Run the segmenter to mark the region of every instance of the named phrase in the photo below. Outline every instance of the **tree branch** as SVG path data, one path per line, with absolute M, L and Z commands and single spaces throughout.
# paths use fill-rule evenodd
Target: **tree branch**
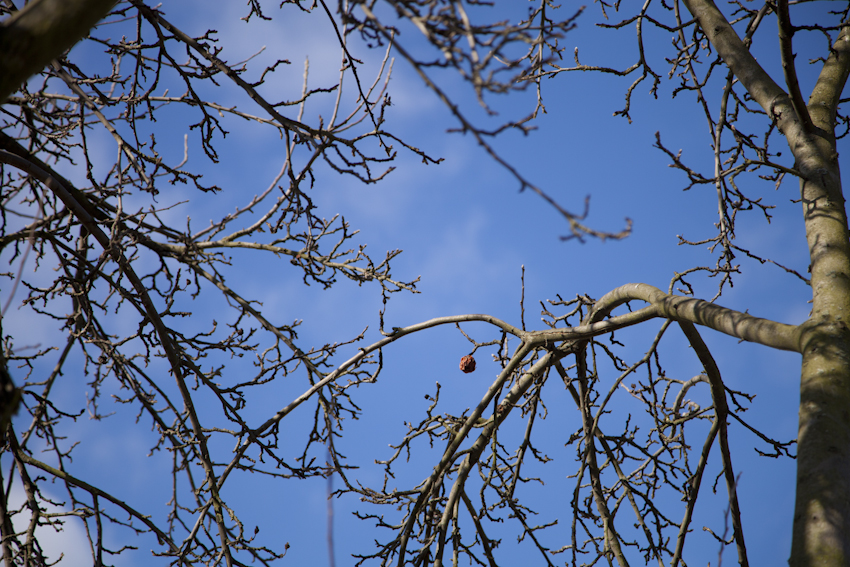
M 834 138 L 834 131 L 839 101 L 850 74 L 850 22 L 846 22 L 842 28 L 838 38 L 833 45 L 833 47 L 822 68 L 809 100 L 808 109 L 815 127 L 822 129 L 824 133 Z
M 776 123 L 779 130 L 785 135 L 804 176 L 807 176 L 810 165 L 809 161 L 815 154 L 814 149 L 811 145 L 801 118 L 796 111 L 791 98 L 768 74 L 758 63 L 744 43 L 712 0 L 683 0 L 687 8 L 697 20 L 701 28 L 724 62 L 738 79 L 750 95 Z
M 655 317 L 663 317 L 678 321 L 690 321 L 740 339 L 779 349 L 800 352 L 799 339 L 800 332 L 798 327 L 752 316 L 699 299 L 666 294 L 653 286 L 641 283 L 623 285 L 613 290 L 597 301 L 592 312 L 580 327 L 547 330 L 530 333 L 532 344 L 538 344 L 546 341 L 573 340 L 603 334 L 607 325 L 611 331 Z M 651 304 L 648 308 L 595 323 L 615 308 L 632 300 L 641 300 Z
M 776 8 L 782 66 L 786 84 L 789 90 L 791 101 L 805 131 L 812 132 L 812 123 L 801 92 L 794 62 L 795 58 L 792 41 L 794 30 L 790 20 L 788 5 L 788 0 L 777 0 Z
M 738 552 L 738 562 L 741 567 L 748 567 L 748 562 L 740 511 L 736 488 L 737 482 L 732 468 L 731 455 L 728 442 L 727 419 L 729 412 L 726 400 L 726 393 L 718 367 L 707 346 L 702 339 L 693 323 L 680 321 L 679 324 L 702 364 L 707 374 L 715 409 L 715 420 L 718 426 L 720 444 L 724 474 L 727 486 L 730 513 L 732 518 L 734 535 Z
M 175 553 L 179 552 L 179 548 L 171 539 L 167 534 L 160 529 L 150 520 L 149 516 L 139 512 L 122 501 L 103 491 L 63 471 L 50 466 L 29 456 L 24 451 L 19 451 L 16 455 L 22 462 L 42 470 L 72 485 L 82 489 L 89 493 L 94 497 L 102 497 L 125 511 L 129 515 L 145 524 L 157 537 L 161 541 L 169 546 L 170 550 Z
M 0 60 L 0 102 L 19 89 L 29 77 L 43 68 L 51 61 L 59 57 L 85 36 L 89 31 L 115 4 L 117 0 L 34 0 L 0 24 L 0 52 L 3 56 Z

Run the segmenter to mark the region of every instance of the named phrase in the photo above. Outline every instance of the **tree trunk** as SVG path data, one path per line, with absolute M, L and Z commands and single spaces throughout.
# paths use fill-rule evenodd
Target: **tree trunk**
M 850 329 L 850 248 L 846 214 L 834 134 L 837 100 L 847 79 L 850 55 L 850 35 L 845 27 L 825 65 L 807 106 L 814 128 L 806 145 L 811 149 L 802 160 L 798 158 L 797 168 L 802 172 L 801 193 L 811 265 L 813 304 L 812 317 L 802 326 L 801 343 L 803 358 L 800 398 L 798 444 L 797 484 L 791 559 L 790 566 L 850 566 Z
M 825 566 L 846 567 L 850 564 L 850 329 L 850 243 L 835 140 L 836 109 L 850 70 L 850 27 L 846 22 L 825 63 L 808 104 L 804 104 L 798 88 L 791 46 L 792 29 L 787 19 L 787 1 L 777 3 L 787 92 L 774 82 L 758 63 L 712 0 L 683 0 L 688 9 L 697 19 L 706 36 L 730 69 L 785 136 L 796 161 L 795 168 L 801 180 L 801 196 L 809 250 L 813 306 L 809 320 L 801 326 L 800 350 L 803 356 L 800 396 L 796 498 L 790 566 L 795 567 Z

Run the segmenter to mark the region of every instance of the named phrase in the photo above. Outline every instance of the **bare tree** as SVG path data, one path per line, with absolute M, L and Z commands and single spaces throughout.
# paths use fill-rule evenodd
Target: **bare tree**
M 805 2 L 732 3 L 724 14 L 711 0 L 650 3 L 616 21 L 621 5 L 599 4 L 609 29 L 636 29 L 635 63 L 625 70 L 564 60 L 563 40 L 580 15 L 542 0 L 518 23 L 479 3 L 398 1 L 280 6 L 322 18 L 339 50 L 340 70 L 335 84 L 311 87 L 306 63 L 300 93 L 282 100 L 277 79 L 290 62 L 278 58 L 256 72 L 247 60 L 232 63 L 212 30 L 196 37 L 171 21 L 166 9 L 131 0 L 119 3 L 73 52 L 60 42 L 19 68 L 41 70 L 33 77 L 10 75 L 18 90 L 5 101 L 0 146 L 3 180 L 0 249 L 10 261 L 3 311 L 4 414 L 22 408 L 5 431 L 0 499 L 5 564 L 50 564 L 39 538 L 46 528 L 82 522 L 97 566 L 121 551 L 104 542 L 105 525 L 156 536 L 156 555 L 173 564 L 265 564 L 284 557 L 288 544 L 262 545 L 240 519 L 240 503 L 227 499 L 225 487 L 256 474 L 287 480 L 331 475 L 342 483 L 334 497 L 356 496 L 363 504 L 358 517 L 376 526 L 375 546 L 360 553 L 357 564 L 498 564 L 505 520 L 537 549 L 542 563 L 680 565 L 712 450 L 720 453 L 732 534 L 717 539 L 736 546 L 739 564 L 749 564 L 727 429 L 730 422 L 755 430 L 742 416 L 751 394 L 728 389 L 697 326 L 802 356 L 797 496 L 791 565 L 846 565 L 850 556 L 850 357 L 846 320 L 850 315 L 850 253 L 837 147 L 848 121 L 838 112 L 850 67 L 850 22 L 845 4 L 808 22 Z M 416 281 L 393 277 L 390 266 L 398 251 L 372 259 L 343 217 L 322 218 L 310 194 L 338 175 L 373 184 L 389 174 L 398 151 L 440 162 L 387 129 L 392 52 L 403 58 L 478 144 L 524 188 L 543 196 L 567 221 L 570 239 L 627 237 L 596 229 L 557 202 L 496 149 L 491 139 L 505 130 L 527 130 L 543 109 L 544 80 L 562 73 L 599 72 L 634 77 L 619 115 L 630 119 L 631 97 L 641 83 L 655 91 L 662 80 L 659 64 L 705 115 L 715 168 L 704 174 L 657 138 L 657 145 L 692 185 L 707 184 L 717 192 L 717 235 L 693 245 L 710 246 L 717 263 L 674 274 L 666 291 L 644 284 L 625 284 L 596 299 L 584 294 L 543 304 L 545 330 L 526 329 L 524 289 L 518 324 L 485 315 L 448 316 L 405 327 L 381 327 L 382 339 L 339 358 L 365 335 L 311 347 L 300 341 L 297 322 L 281 321 L 229 282 L 246 249 L 285 259 L 302 282 L 329 288 L 341 279 L 380 287 L 384 305 L 395 292 L 415 292 Z M 480 353 L 490 353 L 502 370 L 460 416 L 442 410 L 438 383 L 424 415 L 409 417 L 407 432 L 382 464 L 384 481 L 370 486 L 339 448 L 345 422 L 360 415 L 356 392 L 378 386 L 385 348 L 409 335 L 452 325 L 471 346 L 458 371 L 473 372 Z M 737 256 L 773 261 L 735 243 L 739 212 L 771 210 L 747 188 L 756 174 L 777 185 L 788 176 L 799 180 L 810 255 L 810 276 L 779 266 L 812 287 L 812 317 L 799 327 L 760 318 L 716 304 L 738 272 Z M 169 454 L 172 494 L 168 514 L 132 508 L 120 494 L 75 475 L 69 438 L 84 410 L 108 427 L 101 396 L 117 391 L 118 409 L 153 427 L 152 452 Z M 244 123 L 277 137 L 282 157 L 278 175 L 256 196 L 200 228 L 176 220 L 176 202 L 187 198 L 195 207 L 225 191 L 200 174 L 223 159 L 218 149 L 231 127 Z M 538 523 L 523 488 L 549 458 L 531 440 L 546 412 L 550 378 L 568 392 L 581 426 L 562 440 L 576 451 L 568 505 L 561 513 L 570 535 L 556 547 L 547 543 L 555 520 Z M 492 96 L 536 88 L 537 103 L 530 113 L 493 128 L 473 118 L 435 78 L 444 68 L 458 72 L 487 111 Z M 668 377 L 657 354 L 660 342 L 679 328 L 692 346 L 703 372 L 691 379 Z M 823 39 L 819 79 L 806 103 L 795 68 L 793 38 L 811 34 Z M 776 83 L 751 54 L 754 35 L 774 20 L 785 87 Z M 59 342 L 31 350 L 15 343 L 21 328 L 9 327 L 10 309 L 54 326 Z M 158 145 L 159 121 L 178 121 L 197 133 L 199 151 L 174 159 Z M 621 356 L 616 331 L 661 320 L 649 346 L 636 361 Z M 286 421 L 303 404 L 311 406 L 312 420 L 295 459 L 280 447 Z M 60 376 L 83 373 L 88 407 L 68 408 L 55 394 Z M 245 409 L 281 381 L 299 391 L 261 420 Z M 644 49 L 649 26 L 674 35 L 667 61 L 651 61 Z M 210 321 L 192 319 L 192 299 L 214 295 L 222 308 Z M 412 482 L 397 472 L 410 454 L 434 457 Z M 715 297 L 695 298 L 691 281 L 703 274 L 718 280 Z M 250 1 L 243 17 L 249 27 L 270 19 L 259 2 Z M 773 456 L 790 455 L 791 444 L 757 431 Z M 6 29 L 42 1 L 21 9 L 5 1 Z M 56 513 L 45 490 L 56 482 L 67 495 Z M 104 163 L 95 140 L 112 139 L 115 160 Z M 635 408 L 625 419 L 608 411 L 621 396 Z M 784 137 L 794 160 L 773 149 L 777 136 Z M 504 431 L 509 415 L 521 415 L 522 430 Z M 24 505 L 12 506 L 11 491 L 23 490 Z M 31 255 L 39 269 L 29 276 L 22 269 Z M 20 306 L 14 303 L 16 289 L 26 290 Z

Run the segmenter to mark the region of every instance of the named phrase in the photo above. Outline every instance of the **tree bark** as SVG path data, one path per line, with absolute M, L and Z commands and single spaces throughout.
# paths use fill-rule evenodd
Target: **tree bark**
M 805 161 L 799 160 L 797 166 L 802 172 L 801 195 L 811 262 L 813 297 L 812 315 L 803 327 L 801 344 L 803 356 L 799 417 L 797 487 L 790 566 L 845 566 L 850 564 L 850 329 L 850 248 L 846 214 L 834 134 L 836 107 L 850 68 L 850 34 L 845 26 L 824 66 L 808 105 L 813 127 L 808 144 L 813 150 Z

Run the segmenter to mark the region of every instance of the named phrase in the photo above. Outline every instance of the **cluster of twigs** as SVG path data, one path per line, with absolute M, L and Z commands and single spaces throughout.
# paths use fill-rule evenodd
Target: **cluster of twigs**
M 172 24 L 163 11 L 140 2 L 120 3 L 85 43 L 102 48 L 106 58 L 64 56 L 6 102 L 0 162 L 4 163 L 0 247 L 18 270 L 4 274 L 10 287 L 26 290 L 21 304 L 5 304 L 54 321 L 65 340 L 30 353 L 15 341 L 16 329 L 7 323 L 3 339 L 7 363 L 23 391 L 23 413 L 8 431 L 3 476 L 6 496 L 20 482 L 28 500 L 21 510 L 4 509 L 4 557 L 27 564 L 47 564 L 35 526 L 61 526 L 71 515 L 84 519 L 95 564 L 102 564 L 104 552 L 103 524 L 112 522 L 155 534 L 162 547 L 158 552 L 180 563 L 265 562 L 281 557 L 285 550 L 257 545 L 219 493 L 233 471 L 258 471 L 281 478 L 328 475 L 329 469 L 304 455 L 295 461 L 281 456 L 278 446 L 279 425 L 297 402 L 258 424 L 246 414 L 248 391 L 291 376 L 306 375 L 307 387 L 324 377 L 338 342 L 311 348 L 300 344 L 295 324 L 263 313 L 261 305 L 229 285 L 227 276 L 238 250 L 256 250 L 290 263 L 305 283 L 329 287 L 341 278 L 358 283 L 377 282 L 385 294 L 415 290 L 415 282 L 391 277 L 391 262 L 399 250 L 373 260 L 361 245 L 351 245 L 356 233 L 342 217 L 321 218 L 309 193 L 317 179 L 333 170 L 371 184 L 387 175 L 397 145 L 436 162 L 383 130 L 389 67 L 388 49 L 370 84 L 360 82 L 342 36 L 339 84 L 308 90 L 306 69 L 301 97 L 279 102 L 262 93 L 282 59 L 251 78 L 245 64 L 227 64 L 210 31 L 196 38 Z M 74 475 L 66 429 L 81 414 L 53 396 L 58 378 L 83 371 L 87 377 L 90 414 L 101 420 L 101 390 L 122 391 L 122 400 L 154 427 L 157 437 L 151 448 L 173 456 L 171 508 L 163 523 Z M 214 193 L 225 190 L 204 181 L 186 147 L 182 160 L 160 152 L 150 123 L 176 107 L 188 130 L 196 130 L 205 156 L 214 163 L 229 120 L 242 119 L 279 133 L 282 159 L 279 172 L 260 193 L 201 229 L 173 222 L 171 187 L 189 183 L 201 192 Z M 205 329 L 188 323 L 192 298 L 218 291 L 229 310 Z M 62 481 L 70 498 L 64 514 L 44 515 L 46 495 L 38 489 L 45 476 Z M 93 142 L 105 132 L 114 140 L 119 155 L 112 167 L 105 167 Z M 254 102 L 257 114 L 216 102 L 215 87 Z M 312 125 L 303 120 L 309 104 L 323 104 L 332 111 L 325 121 Z M 52 272 L 55 278 L 31 280 L 21 273 L 26 260 L 35 257 L 39 277 Z M 215 451 L 219 438 L 230 439 L 236 451 Z M 62 173 L 75 163 L 81 167 L 73 182 Z M 249 356 L 252 366 L 225 363 Z M 198 387 L 209 393 L 201 410 Z M 13 523 L 30 529 L 14 534 Z
M 684 276 L 700 271 L 718 279 L 716 300 L 741 267 L 736 260 L 742 255 L 762 263 L 771 263 L 807 283 L 809 279 L 796 270 L 735 244 L 736 219 L 741 211 L 757 210 L 770 223 L 775 206 L 766 202 L 762 184 L 753 183 L 750 174 L 754 173 L 777 189 L 787 175 L 798 176 L 793 163 L 782 157 L 782 149 L 775 149 L 776 143 L 785 146 L 774 118 L 758 105 L 711 45 L 705 33 L 681 2 L 655 3 L 647 2 L 638 13 L 614 23 L 604 23 L 601 27 L 618 30 L 636 26 L 636 61 L 624 70 L 580 63 L 577 47 L 574 56 L 575 66 L 552 65 L 541 73 L 544 78 L 575 71 L 605 73 L 620 76 L 637 76 L 626 91 L 624 107 L 614 113 L 631 121 L 632 98 L 638 87 L 650 79 L 650 93 L 657 97 L 663 74 L 646 55 L 649 29 L 673 34 L 672 44 L 674 55 L 667 58 L 667 77 L 676 83 L 672 97 L 694 97 L 706 120 L 708 140 L 713 152 L 713 170 L 705 173 L 687 163 L 680 151 L 672 150 L 662 142 L 660 132 L 656 136 L 656 146 L 670 158 L 671 166 L 685 173 L 688 179 L 687 190 L 700 186 L 713 186 L 717 199 L 717 234 L 695 240 L 680 236 L 680 244 L 708 247 L 717 258 L 714 266 L 693 267 L 676 274 L 672 285 L 680 285 L 683 292 L 692 294 L 692 288 Z M 737 29 L 745 45 L 749 48 L 757 31 L 765 25 L 775 26 L 775 18 L 779 16 L 782 60 L 794 107 L 804 117 L 808 115 L 799 87 L 792 47 L 792 38 L 795 32 L 808 32 L 826 39 L 827 46 L 834 41 L 848 15 L 846 6 L 833 12 L 835 25 L 791 25 L 787 2 L 744 3 L 733 1 L 730 22 Z M 602 2 L 601 7 L 607 20 L 612 7 L 619 13 L 620 2 L 614 6 Z M 839 137 L 846 135 L 850 123 L 846 117 L 839 114 L 836 118 L 844 125 Z
M 385 470 L 381 486 L 364 486 L 341 474 L 345 484 L 336 494 L 356 493 L 363 502 L 400 511 L 394 514 L 382 508 L 357 514 L 392 533 L 374 552 L 359 555 L 360 563 L 438 565 L 468 562 L 495 566 L 506 523 L 514 523 L 519 540 L 529 539 L 549 566 L 565 553 L 569 565 L 593 564 L 601 560 L 628 566 L 631 547 L 648 563 L 679 565 L 713 447 L 718 439 L 721 464 L 729 495 L 734 536 L 742 565 L 747 559 L 727 431 L 730 419 L 755 432 L 741 415 L 753 397 L 724 386 L 719 370 L 695 326 L 722 319 L 735 324 L 728 333 L 781 348 L 791 348 L 797 328 L 761 320 L 698 300 L 668 295 L 650 286 L 629 284 L 597 300 L 584 296 L 541 304 L 549 330 L 527 331 L 485 314 L 446 317 L 395 330 L 384 339 L 362 350 L 362 357 L 408 335 L 443 325 L 454 325 L 473 346 L 473 353 L 489 352 L 502 369 L 477 405 L 458 415 L 439 413 L 440 384 L 421 422 L 407 424 L 408 430 L 387 459 L 377 461 Z M 562 515 L 537 521 L 538 512 L 527 505 L 527 484 L 544 482 L 539 476 L 552 458 L 535 446 L 552 435 L 574 449 L 577 470 L 571 475 L 572 489 L 548 494 L 571 494 L 563 499 Z M 659 360 L 659 344 L 672 323 L 676 319 L 704 370 L 695 377 L 687 379 L 667 375 Z M 629 364 L 616 353 L 621 346 L 612 332 L 658 317 L 665 319 L 642 357 Z M 552 401 L 564 388 L 569 393 L 579 425 L 571 434 L 543 429 Z M 436 453 L 437 466 L 416 485 L 402 486 L 396 477 L 412 454 Z M 486 322 L 498 334 L 494 340 L 479 342 L 462 329 L 461 323 Z M 767 456 L 788 456 L 792 442 L 781 442 L 756 432 L 771 448 Z M 623 396 L 637 403 L 638 413 L 612 415 L 611 409 Z M 610 312 L 631 301 L 646 302 L 649 307 L 616 316 Z M 703 435 L 702 444 L 692 442 L 695 435 Z M 571 414 L 572 410 L 558 406 L 557 412 Z M 558 524 L 569 516 L 569 529 Z
M 322 1 L 309 8 L 298 2 L 284 2 L 281 9 L 313 11 L 333 28 L 341 59 L 337 83 L 309 89 L 306 65 L 301 95 L 281 101 L 270 84 L 290 62 L 277 58 L 258 72 L 246 62 L 230 63 L 213 30 L 196 35 L 174 24 L 166 8 L 131 0 L 119 3 L 76 50 L 62 55 L 6 101 L 0 136 L 2 187 L 0 248 L 14 269 L 3 274 L 9 292 L 3 305 L 3 364 L 20 388 L 21 412 L 6 432 L 2 477 L 3 553 L 7 563 L 49 564 L 38 535 L 76 519 L 83 521 L 95 564 L 120 551 L 105 544 L 104 525 L 112 524 L 155 535 L 161 547 L 156 552 L 180 564 L 263 563 L 282 557 L 286 549 L 260 546 L 239 520 L 239 511 L 220 495 L 233 472 L 258 472 L 281 479 L 325 476 L 344 469 L 332 447 L 338 421 L 358 410 L 339 383 L 369 381 L 380 370 L 369 370 L 370 356 L 330 373 L 337 350 L 363 336 L 313 347 L 300 344 L 296 322 L 279 320 L 229 283 L 243 251 L 258 251 L 286 261 L 303 283 L 331 287 L 338 279 L 378 283 L 385 298 L 398 291 L 415 291 L 415 282 L 393 278 L 390 265 L 398 250 L 374 260 L 354 239 L 356 233 L 340 215 L 326 220 L 317 210 L 310 192 L 334 173 L 372 184 L 386 177 L 400 148 L 433 163 L 440 162 L 386 130 L 392 48 L 406 57 L 447 103 L 449 98 L 423 74 L 433 61 L 411 56 L 376 15 L 377 6 L 341 3 L 334 10 Z M 480 98 L 524 87 L 515 80 L 540 68 L 544 55 L 573 24 L 573 18 L 480 25 L 471 21 L 460 2 L 448 6 L 414 4 L 389 6 L 421 29 L 446 60 L 437 65 L 458 69 Z M 67 434 L 82 414 L 109 421 L 101 399 L 110 394 L 154 428 L 152 451 L 171 454 L 173 491 L 165 521 L 76 476 L 71 461 L 75 444 Z M 281 157 L 279 172 L 258 194 L 201 227 L 177 221 L 181 202 L 171 197 L 182 185 L 202 194 L 228 194 L 232 189 L 207 180 L 202 173 L 223 159 L 220 148 L 233 125 L 249 124 L 278 134 Z M 246 412 L 251 392 L 276 381 L 302 379 L 304 393 L 259 423 Z M 279 448 L 280 423 L 305 401 L 315 405 L 314 422 L 298 458 L 285 458 Z M 49 322 L 54 328 L 35 351 L 16 341 L 20 323 L 10 323 L 12 309 Z M 55 394 L 59 377 L 82 374 L 86 381 L 86 408 L 70 407 Z M 173 124 L 174 116 L 192 135 L 191 153 L 187 134 L 182 155 L 162 149 L 163 130 L 155 127 L 158 120 Z M 225 311 L 207 324 L 192 319 L 192 299 L 217 292 Z M 47 512 L 50 496 L 39 488 L 46 478 L 61 482 L 69 496 L 62 512 Z M 462 129 L 482 138 L 525 123 L 526 117 L 489 133 L 456 111 Z M 381 62 L 368 67 L 353 52 L 363 52 L 362 37 L 375 39 Z M 244 21 L 270 19 L 258 2 L 250 2 Z M 117 149 L 114 163 L 104 163 L 101 147 L 106 138 Z M 331 448 L 331 463 L 315 461 L 315 444 Z M 24 491 L 24 506 L 10 509 L 10 493 Z M 12 15 L 18 7 L 6 1 L 1 14 Z M 38 269 L 33 277 L 23 270 L 34 262 Z M 513 58 L 516 45 L 529 51 Z M 594 232 L 575 224 L 577 232 Z

